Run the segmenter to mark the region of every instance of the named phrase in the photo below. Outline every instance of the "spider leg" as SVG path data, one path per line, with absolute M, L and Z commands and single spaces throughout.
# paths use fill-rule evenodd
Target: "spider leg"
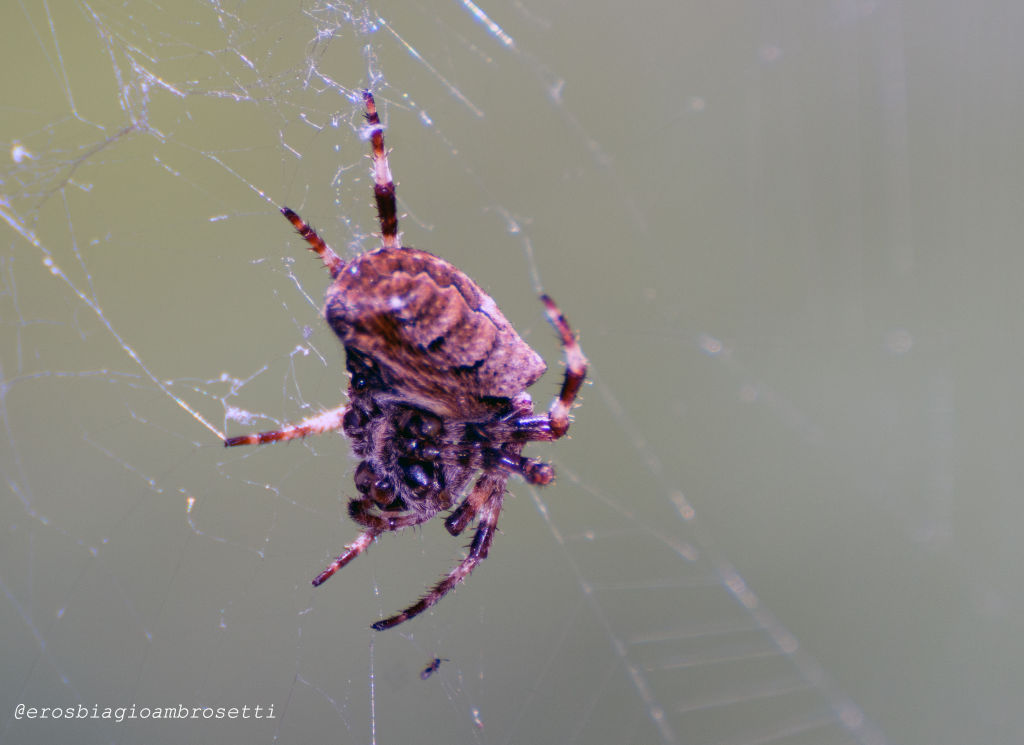
M 301 217 L 287 207 L 282 207 L 280 211 L 292 224 L 303 239 L 309 243 L 311 249 L 320 257 L 332 278 L 336 278 L 341 272 L 344 267 L 345 263 Z
M 494 466 L 498 466 L 521 475 L 529 484 L 546 485 L 554 480 L 554 470 L 549 464 L 515 454 L 490 449 L 487 454 Z M 454 536 L 460 535 L 481 509 L 496 486 L 488 482 L 489 477 L 485 475 L 480 477 L 467 497 L 449 516 L 445 521 L 445 528 Z M 500 487 L 504 491 L 505 487 L 504 482 Z
M 296 424 L 286 426 L 281 429 L 227 438 L 224 442 L 226 447 L 238 446 L 290 440 L 341 428 L 347 404 L 321 412 Z
M 366 111 L 365 118 L 370 127 L 374 181 L 374 192 L 381 229 L 383 247 L 398 248 L 397 236 L 398 232 L 397 207 L 395 193 L 395 187 L 389 166 L 383 135 L 383 127 L 378 116 L 373 95 L 367 89 L 363 94 Z
M 339 556 L 322 572 L 312 581 L 312 585 L 316 587 L 320 585 L 328 579 L 337 571 L 343 567 L 363 552 L 373 541 L 380 532 L 371 528 L 359 535 L 356 540 L 346 546 L 346 551 Z
M 449 533 L 454 536 L 460 535 L 469 523 L 475 518 L 482 507 L 499 487 L 503 493 L 507 482 L 507 477 L 499 475 L 491 475 L 485 474 L 479 477 L 473 488 L 463 501 L 448 517 L 445 521 L 445 526 Z
M 501 510 L 505 488 L 505 481 L 502 477 L 484 476 L 481 480 L 486 479 L 490 481 L 487 498 L 480 511 L 480 522 L 469 549 L 468 555 L 417 602 L 400 613 L 372 624 L 373 629 L 379 631 L 391 628 L 422 613 L 434 605 L 458 584 L 464 581 L 487 555 L 497 527 L 497 520 Z M 474 488 L 474 493 L 481 484 L 478 480 L 478 486 Z
M 548 485 L 554 480 L 555 472 L 551 465 L 538 460 L 521 456 L 516 456 L 500 453 L 496 463 L 512 472 L 517 473 L 525 479 L 528 483 L 536 485 Z
M 386 517 L 382 514 L 371 511 L 376 505 L 370 496 L 349 500 L 349 516 L 357 523 L 367 528 L 353 543 L 346 546 L 346 551 L 338 557 L 322 572 L 313 581 L 313 587 L 319 586 L 336 572 L 365 550 L 374 539 L 381 533 L 418 525 L 432 519 L 435 513 L 396 513 L 391 517 Z
M 557 440 L 565 435 L 570 425 L 569 413 L 586 376 L 587 361 L 567 321 L 552 299 L 546 295 L 541 295 L 549 321 L 555 328 L 561 339 L 566 358 L 566 372 L 560 392 L 546 414 L 521 417 L 512 421 L 515 430 L 513 437 L 517 442 Z M 551 481 L 535 481 L 527 471 L 527 466 L 517 467 L 505 464 L 512 470 L 521 474 L 531 483 L 545 484 Z M 537 469 L 545 464 L 534 462 L 533 468 Z M 536 473 L 543 478 L 541 470 Z
M 558 397 L 551 405 L 548 416 L 551 439 L 557 439 L 565 435 L 569 427 L 569 411 L 578 394 L 586 375 L 587 361 L 565 317 L 551 298 L 545 294 L 540 297 L 545 306 L 548 319 L 560 336 L 566 359 L 566 371 L 562 387 Z

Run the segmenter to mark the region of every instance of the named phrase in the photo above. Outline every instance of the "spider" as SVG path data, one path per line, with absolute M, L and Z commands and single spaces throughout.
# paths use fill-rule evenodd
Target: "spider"
M 415 603 L 399 613 L 371 625 L 377 631 L 391 628 L 426 611 L 466 578 L 489 553 L 508 480 L 515 473 L 535 486 L 552 483 L 554 468 L 520 453 L 529 441 L 553 441 L 565 436 L 570 424 L 569 413 L 586 375 L 587 362 L 564 316 L 548 295 L 540 295 L 548 319 L 559 334 L 567 361 L 561 391 L 546 413 L 537 415 L 527 389 L 545 373 L 546 363 L 516 332 L 494 302 L 473 280 L 447 261 L 433 254 L 399 244 L 396 196 L 373 94 L 362 92 L 371 147 L 375 198 L 381 230 L 381 247 L 346 262 L 297 214 L 285 206 L 281 211 L 327 267 L 333 281 L 326 293 L 324 315 L 344 346 L 349 377 L 348 403 L 277 430 L 227 438 L 226 447 L 284 441 L 341 428 L 360 461 L 353 477 L 359 495 L 348 502 L 348 513 L 364 530 L 311 584 L 319 586 L 369 547 L 380 534 L 418 525 L 449 509 L 445 524 L 450 535 L 459 536 L 475 518 L 478 524 L 466 556 Z

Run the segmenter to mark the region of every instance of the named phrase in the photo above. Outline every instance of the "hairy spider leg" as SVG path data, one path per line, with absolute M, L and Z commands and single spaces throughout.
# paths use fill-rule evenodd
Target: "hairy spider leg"
M 371 92 L 365 89 L 363 96 L 366 110 L 365 117 L 370 127 L 374 181 L 374 193 L 381 230 L 383 246 L 387 248 L 398 248 L 398 225 L 395 186 L 390 169 L 383 136 L 383 127 L 378 116 L 374 98 Z
M 321 412 L 299 423 L 286 426 L 279 430 L 263 432 L 227 438 L 224 443 L 226 447 L 284 441 L 341 428 L 346 405 L 342 405 L 333 409 Z M 300 235 L 321 259 L 333 278 L 337 277 L 346 264 L 300 216 L 287 207 L 282 207 L 281 212 L 292 224 Z
M 284 441 L 341 428 L 346 405 L 319 413 L 299 423 L 286 426 L 282 429 L 233 437 L 225 440 L 226 447 Z M 283 207 L 280 211 L 292 224 L 303 239 L 307 241 L 311 249 L 320 257 L 332 278 L 336 278 L 344 268 L 345 263 L 301 217 L 288 207 Z
M 565 317 L 551 298 L 544 294 L 539 297 L 545 306 L 548 319 L 560 336 L 566 359 L 566 369 L 565 376 L 559 396 L 552 404 L 548 414 L 551 433 L 554 439 L 564 436 L 569 428 L 569 412 L 578 394 L 586 375 L 587 361 Z
M 370 511 L 374 504 L 370 496 L 355 498 L 349 501 L 349 516 L 357 523 L 367 528 L 353 543 L 346 546 L 346 551 L 335 559 L 328 567 L 313 579 L 312 584 L 315 588 L 322 584 L 340 569 L 365 550 L 374 539 L 383 532 L 394 531 L 407 527 L 412 527 L 428 521 L 433 518 L 434 514 L 404 514 L 393 517 L 385 517 Z
M 551 441 L 563 437 L 568 431 L 570 424 L 570 412 L 585 379 L 588 364 L 566 318 L 548 295 L 544 294 L 539 297 L 544 304 L 548 320 L 559 334 L 566 360 L 565 376 L 559 393 L 546 414 L 519 418 L 514 421 L 518 439 L 525 441 Z M 530 476 L 523 470 L 511 468 L 523 475 L 530 483 L 549 483 L 531 481 Z
M 506 479 L 500 475 L 484 475 L 478 483 L 477 488 L 486 480 L 485 490 L 488 495 L 480 511 L 480 518 L 478 527 L 465 558 L 433 587 L 417 602 L 400 613 L 372 624 L 372 628 L 377 631 L 383 631 L 415 617 L 432 607 L 458 584 L 464 581 L 487 555 L 497 527 L 497 520 L 501 511 L 505 489 Z
M 491 496 L 495 485 L 487 481 L 488 477 L 486 474 L 479 477 L 473 488 L 463 501 L 445 520 L 445 526 L 451 535 L 458 536 L 464 531 L 466 527 L 477 515 L 481 508 Z M 507 477 L 503 477 L 501 488 L 503 491 L 507 482 Z
M 534 459 L 521 456 L 514 456 L 496 451 L 496 463 L 509 470 L 522 476 L 527 483 L 538 485 L 548 485 L 554 480 L 555 474 L 554 469 L 550 464 Z
M 339 556 L 322 572 L 312 581 L 314 587 L 318 586 L 327 580 L 337 571 L 343 567 L 363 552 L 373 541 L 380 532 L 373 529 L 368 529 L 358 536 L 356 540 L 346 546 L 346 551 Z
M 286 426 L 281 429 L 233 437 L 225 439 L 224 443 L 226 447 L 245 445 L 261 444 L 272 442 L 286 441 L 298 438 L 303 438 L 311 434 L 317 434 L 341 428 L 347 405 L 342 405 L 335 408 L 321 412 L 296 424 Z
M 321 259 L 333 278 L 337 278 L 346 264 L 326 243 L 309 224 L 304 221 L 300 216 L 288 207 L 282 207 L 280 210 L 282 214 L 295 228 L 301 237 L 309 243 L 310 247 Z

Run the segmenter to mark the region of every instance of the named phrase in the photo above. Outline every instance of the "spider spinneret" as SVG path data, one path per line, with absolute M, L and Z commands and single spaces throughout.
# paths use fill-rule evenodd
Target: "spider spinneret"
M 365 117 L 370 129 L 375 197 L 381 230 L 381 247 L 344 262 L 296 212 L 284 207 L 281 211 L 328 269 L 333 281 L 326 294 L 324 316 L 344 346 L 350 382 L 347 403 L 282 429 L 225 439 L 226 446 L 282 441 L 342 428 L 360 462 L 353 476 L 358 496 L 349 501 L 349 516 L 364 530 L 312 583 L 317 587 L 368 548 L 380 534 L 418 525 L 451 508 L 444 525 L 456 537 L 476 518 L 477 527 L 466 557 L 412 606 L 372 625 L 376 631 L 391 628 L 424 612 L 467 577 L 489 552 L 510 474 L 518 474 L 531 484 L 546 485 L 555 478 L 552 466 L 521 454 L 527 442 L 559 440 L 569 430 L 569 413 L 586 375 L 586 360 L 565 318 L 550 297 L 541 295 L 547 317 L 560 336 L 567 362 L 561 391 L 546 413 L 536 414 L 527 389 L 545 373 L 546 363 L 516 332 L 494 302 L 475 282 L 449 262 L 425 251 L 399 245 L 395 190 L 374 97 L 364 90 Z

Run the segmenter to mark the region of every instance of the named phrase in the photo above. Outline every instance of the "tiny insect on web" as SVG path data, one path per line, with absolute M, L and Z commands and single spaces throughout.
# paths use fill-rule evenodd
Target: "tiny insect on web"
M 420 673 L 421 680 L 427 680 L 438 670 L 443 662 L 449 661 L 449 658 L 438 658 L 434 657 L 430 662 Z
M 520 454 L 528 442 L 563 438 L 570 426 L 570 411 L 585 378 L 587 362 L 566 319 L 549 296 L 541 295 L 547 317 L 558 333 L 567 359 L 562 389 L 545 414 L 537 414 L 527 390 L 547 370 L 544 360 L 520 337 L 489 296 L 465 274 L 439 256 L 398 244 L 397 204 L 381 124 L 371 92 L 363 94 L 371 141 L 375 197 L 381 230 L 382 247 L 344 262 L 306 222 L 286 206 L 281 211 L 329 270 L 333 281 L 326 294 L 324 316 L 344 346 L 349 376 L 348 403 L 278 430 L 226 438 L 226 446 L 284 441 L 342 428 L 360 462 L 353 478 L 360 496 L 349 500 L 348 515 L 365 529 L 312 583 L 318 586 L 364 551 L 382 533 L 418 525 L 454 507 L 444 522 L 448 532 L 458 537 L 475 518 L 478 522 L 467 556 L 412 606 L 371 626 L 376 630 L 391 628 L 426 611 L 463 580 L 488 556 L 510 474 L 518 474 L 531 484 L 548 485 L 555 477 L 551 465 Z

